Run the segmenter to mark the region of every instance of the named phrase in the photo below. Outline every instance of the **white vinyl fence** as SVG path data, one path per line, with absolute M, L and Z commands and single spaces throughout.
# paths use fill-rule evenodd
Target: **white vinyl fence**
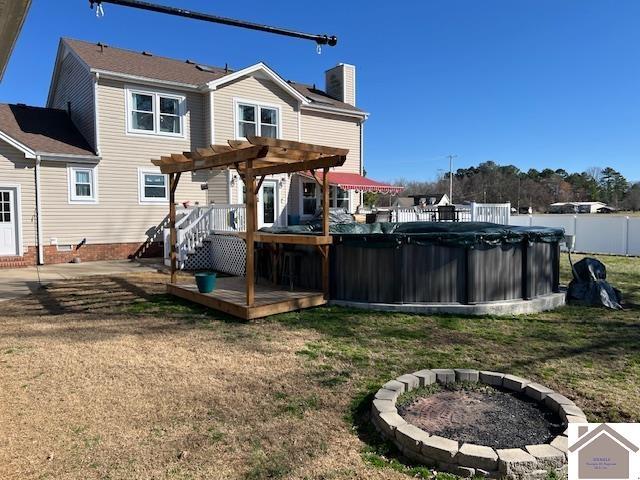
M 473 202 L 467 205 L 455 205 L 454 219 L 443 217 L 437 207 L 429 207 L 425 208 L 415 207 L 402 208 L 396 207 L 391 210 L 391 218 L 393 222 L 440 221 L 475 222 L 488 222 L 502 224 L 509 224 L 511 205 L 510 203 L 493 204 Z
M 510 225 L 533 226 L 543 226 L 564 228 L 566 234 L 575 235 L 575 250 L 579 252 L 624 255 L 640 255 L 640 217 L 597 215 L 580 215 L 545 214 L 541 215 L 527 215 L 511 216 Z

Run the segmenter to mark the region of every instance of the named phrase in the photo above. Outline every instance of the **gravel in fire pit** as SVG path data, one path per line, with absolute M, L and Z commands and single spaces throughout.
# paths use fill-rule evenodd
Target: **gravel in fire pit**
M 525 397 L 488 387 L 478 387 L 466 389 L 446 389 L 430 394 L 426 389 L 422 396 L 418 396 L 398 402 L 398 413 L 409 423 L 419 427 L 431 434 L 463 442 L 489 446 L 495 448 L 518 448 L 526 445 L 547 443 L 562 431 L 560 419 L 551 412 Z

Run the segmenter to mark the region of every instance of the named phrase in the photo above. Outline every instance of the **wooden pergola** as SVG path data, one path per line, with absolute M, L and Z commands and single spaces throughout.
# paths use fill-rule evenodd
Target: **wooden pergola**
M 325 303 L 329 295 L 329 247 L 332 241 L 329 231 L 329 193 L 328 174 L 329 168 L 344 165 L 348 150 L 299 142 L 262 137 L 250 137 L 245 141 L 229 140 L 228 145 L 213 145 L 190 152 L 174 154 L 151 161 L 165 174 L 169 174 L 169 202 L 171 279 L 167 289 L 169 293 L 209 306 L 233 315 L 248 319 Z M 223 290 L 209 294 L 200 294 L 193 287 L 177 286 L 176 213 L 175 193 L 182 173 L 211 169 L 236 169 L 246 186 L 246 232 L 243 236 L 246 243 L 246 262 L 245 293 L 242 303 L 238 299 L 237 292 Z M 274 174 L 302 172 L 310 171 L 322 189 L 323 226 L 321 235 L 301 234 L 275 234 L 257 231 L 257 194 L 266 176 Z M 322 294 L 292 296 L 288 291 L 279 296 L 274 288 L 260 294 L 260 301 L 256 302 L 256 287 L 254 267 L 254 250 L 256 242 L 280 244 L 307 245 L 318 247 L 322 255 Z M 322 181 L 315 174 L 316 170 L 323 170 Z

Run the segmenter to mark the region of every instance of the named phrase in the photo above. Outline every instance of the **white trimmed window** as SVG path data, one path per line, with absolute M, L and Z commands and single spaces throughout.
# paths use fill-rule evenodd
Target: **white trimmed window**
M 340 208 L 344 208 L 348 212 L 350 212 L 350 198 L 349 191 L 343 189 L 337 186 L 331 187 L 331 192 L 335 200 L 331 202 L 334 207 Z
M 129 89 L 127 93 L 128 115 L 128 132 L 172 136 L 183 136 L 184 127 L 185 97 L 176 95 Z
M 68 170 L 69 198 L 69 203 L 97 203 L 97 194 L 96 190 L 97 179 L 96 168 L 92 167 L 69 165 Z
M 278 107 L 241 102 L 236 102 L 236 115 L 237 121 L 236 138 L 246 138 L 250 136 L 261 136 L 275 138 L 279 138 L 279 129 L 280 112 Z
M 310 215 L 314 215 L 321 206 L 321 189 L 315 181 L 303 181 L 302 188 L 302 215 L 306 216 Z M 338 186 L 330 186 L 329 195 L 329 204 L 331 208 L 342 208 L 349 212 L 350 212 L 350 196 L 348 190 L 344 190 Z
M 167 175 L 151 170 L 139 169 L 139 194 L 141 203 L 164 203 L 168 201 L 168 179 Z

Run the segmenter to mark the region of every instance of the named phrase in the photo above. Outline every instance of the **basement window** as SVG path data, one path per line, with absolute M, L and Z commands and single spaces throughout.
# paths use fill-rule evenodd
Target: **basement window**
M 97 203 L 97 194 L 96 190 L 97 176 L 96 168 L 83 166 L 69 165 L 68 170 L 69 198 L 69 203 Z

